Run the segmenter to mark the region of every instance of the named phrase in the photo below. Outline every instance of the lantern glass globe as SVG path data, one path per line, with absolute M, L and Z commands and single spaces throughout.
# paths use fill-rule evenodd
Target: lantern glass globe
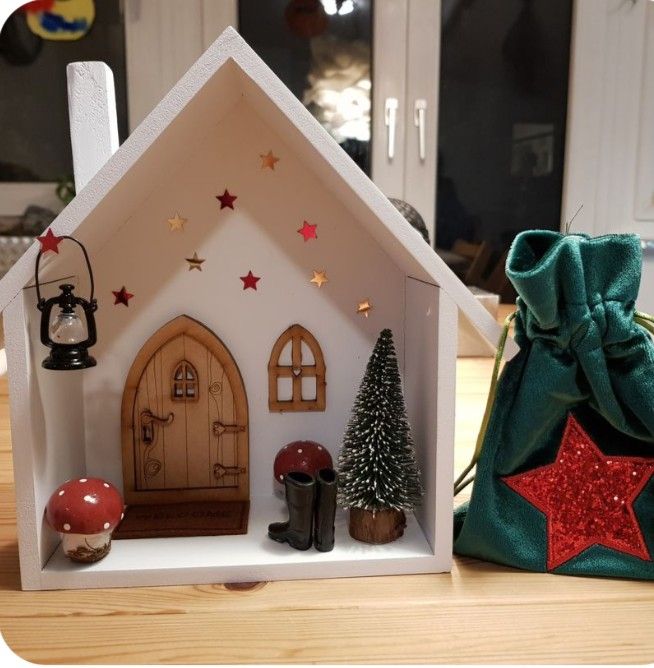
M 86 327 L 84 322 L 77 313 L 68 313 L 61 311 L 53 320 L 50 326 L 50 337 L 53 342 L 61 344 L 75 344 L 83 341 L 87 338 Z

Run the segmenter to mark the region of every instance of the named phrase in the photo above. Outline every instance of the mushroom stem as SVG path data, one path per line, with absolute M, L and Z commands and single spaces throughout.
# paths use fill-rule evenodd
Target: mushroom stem
M 84 534 L 68 533 L 62 534 L 63 549 L 66 555 L 72 560 L 85 563 L 89 563 L 97 561 L 103 558 L 109 552 L 111 544 L 111 531 L 107 531 L 99 533 L 86 535 Z

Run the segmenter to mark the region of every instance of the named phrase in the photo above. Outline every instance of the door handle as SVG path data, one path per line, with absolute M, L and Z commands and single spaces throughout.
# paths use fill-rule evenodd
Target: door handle
M 143 410 L 140 415 L 140 421 L 142 433 L 142 442 L 147 445 L 153 443 L 154 439 L 154 424 L 158 424 L 163 427 L 172 423 L 174 419 L 174 414 L 171 412 L 166 418 L 155 416 L 150 410 Z
M 426 157 L 426 120 L 427 100 L 420 98 L 415 100 L 414 105 L 414 124 L 418 129 L 419 157 L 420 161 L 424 161 Z
M 222 436 L 224 433 L 228 433 L 232 434 L 241 432 L 245 431 L 245 427 L 238 425 L 226 425 L 219 421 L 214 421 L 212 427 L 213 425 L 213 434 L 218 437 Z
M 385 125 L 387 129 L 387 155 L 389 160 L 393 160 L 395 153 L 395 138 L 396 134 L 397 112 L 399 102 L 397 98 L 391 97 L 385 99 L 384 115 L 385 121 Z

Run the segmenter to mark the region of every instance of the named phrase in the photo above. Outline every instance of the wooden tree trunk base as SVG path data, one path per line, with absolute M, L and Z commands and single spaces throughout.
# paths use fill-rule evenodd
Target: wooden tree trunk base
M 374 544 L 382 544 L 394 541 L 403 535 L 406 524 L 406 518 L 403 510 L 387 509 L 375 512 L 357 508 L 351 508 L 349 515 L 349 532 L 351 537 L 362 542 Z

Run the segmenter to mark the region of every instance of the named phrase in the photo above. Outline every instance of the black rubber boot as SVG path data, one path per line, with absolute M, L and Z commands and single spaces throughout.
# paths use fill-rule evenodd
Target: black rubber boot
M 334 525 L 336 505 L 337 475 L 333 469 L 326 468 L 320 470 L 316 477 L 316 496 L 314 528 L 314 545 L 317 550 L 323 552 L 331 551 L 334 546 L 334 535 L 335 529 Z
M 312 476 L 302 472 L 291 472 L 286 475 L 284 480 L 289 517 L 289 521 L 270 524 L 268 530 L 268 536 L 278 542 L 286 542 L 292 547 L 298 550 L 308 550 L 312 544 L 312 539 L 314 504 L 316 483 Z

